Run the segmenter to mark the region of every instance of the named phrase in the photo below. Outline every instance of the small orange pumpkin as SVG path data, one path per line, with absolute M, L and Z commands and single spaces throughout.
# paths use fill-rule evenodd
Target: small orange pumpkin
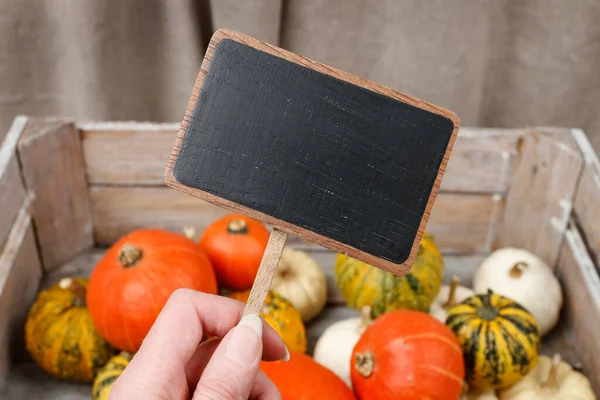
M 309 356 L 303 353 L 291 351 L 289 361 L 261 362 L 261 369 L 276 386 L 284 400 L 301 400 L 324 399 L 349 400 L 355 400 L 355 396 L 348 386 L 332 371 L 316 362 Z
M 237 291 L 248 289 L 252 286 L 269 239 L 270 234 L 267 228 L 260 222 L 239 214 L 230 214 L 214 222 L 206 228 L 199 240 L 199 246 L 205 251 L 214 267 L 217 278 L 220 285 L 229 289 Z
M 377 318 L 364 332 L 354 348 L 352 357 L 351 378 L 354 390 L 359 399 L 378 400 L 394 399 L 399 400 L 428 399 L 435 400 L 458 399 L 462 391 L 465 373 L 462 351 L 458 341 L 450 329 L 430 315 L 419 311 L 399 310 L 386 313 Z
M 203 251 L 191 240 L 181 234 L 159 229 L 142 229 L 126 235 L 113 244 L 96 266 L 90 277 L 87 292 L 87 304 L 90 315 L 99 334 L 109 343 L 118 349 L 132 353 L 136 352 L 171 294 L 178 288 L 187 288 L 212 294 L 218 294 L 217 281 L 210 261 Z

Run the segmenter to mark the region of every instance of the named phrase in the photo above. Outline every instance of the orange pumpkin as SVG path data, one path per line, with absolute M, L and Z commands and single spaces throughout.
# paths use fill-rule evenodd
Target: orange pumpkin
M 188 288 L 216 295 L 218 290 L 215 274 L 208 258 L 194 242 L 181 234 L 157 229 L 143 229 L 129 233 L 113 244 L 96 266 L 91 275 L 87 291 L 87 306 L 93 322 L 98 332 L 108 343 L 121 350 L 133 353 L 137 351 L 161 310 L 172 293 L 179 288 Z
M 386 313 L 375 320 L 365 331 L 354 348 L 351 363 L 351 378 L 354 390 L 359 399 L 378 400 L 390 399 L 401 400 L 423 399 L 436 400 L 458 399 L 462 391 L 465 371 L 461 347 L 451 330 L 432 316 L 423 312 L 408 310 L 399 310 Z
M 353 393 L 343 381 L 332 371 L 316 362 L 309 356 L 303 353 L 297 352 L 290 352 L 291 357 L 289 361 L 261 362 L 261 369 L 271 380 L 277 387 L 281 395 L 283 400 L 302 400 L 325 399 L 348 400 L 355 400 L 356 398 Z
M 206 253 L 214 267 L 217 278 L 220 285 L 236 291 L 248 289 L 252 286 L 269 239 L 270 233 L 266 227 L 258 221 L 239 214 L 230 214 L 214 222 L 206 228 L 199 240 L 199 244 Z

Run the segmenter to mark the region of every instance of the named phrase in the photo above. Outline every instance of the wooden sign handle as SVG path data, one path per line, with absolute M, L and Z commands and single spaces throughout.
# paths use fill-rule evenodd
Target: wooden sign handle
M 260 315 L 282 253 L 287 239 L 287 233 L 274 228 L 272 231 L 254 282 L 245 307 L 242 317 L 248 314 L 253 314 Z

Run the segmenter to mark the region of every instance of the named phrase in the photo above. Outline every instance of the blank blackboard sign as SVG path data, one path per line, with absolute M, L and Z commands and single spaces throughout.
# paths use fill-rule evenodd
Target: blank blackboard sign
M 213 36 L 198 78 L 167 169 L 166 181 L 172 187 L 226 208 L 258 219 L 284 232 L 299 236 L 397 274 L 407 274 L 414 258 L 449 157 L 459 125 L 458 116 L 444 109 L 232 31 L 220 30 Z

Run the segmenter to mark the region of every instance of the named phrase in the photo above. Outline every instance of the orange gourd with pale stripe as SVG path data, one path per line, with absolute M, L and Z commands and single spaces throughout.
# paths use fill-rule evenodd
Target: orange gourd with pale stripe
M 407 400 L 422 399 L 437 400 L 458 399 L 462 391 L 465 371 L 461 348 L 452 331 L 435 318 L 423 312 L 407 310 L 401 310 L 386 313 L 376 319 L 365 331 L 353 349 L 351 376 L 353 387 L 359 399 L 378 400 Z

